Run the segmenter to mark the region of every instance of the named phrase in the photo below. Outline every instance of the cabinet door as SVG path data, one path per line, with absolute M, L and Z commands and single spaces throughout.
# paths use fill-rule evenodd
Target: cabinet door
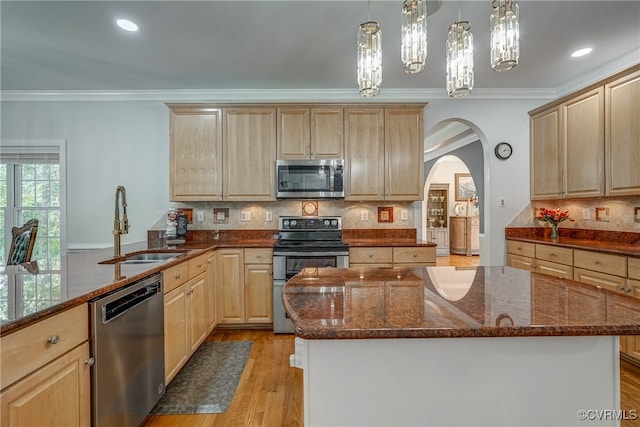
M 220 109 L 174 108 L 170 113 L 170 201 L 191 201 L 222 200 L 222 125 Z
M 561 127 L 561 110 L 559 106 L 538 113 L 530 118 L 530 142 L 531 200 L 561 198 L 562 194 L 563 183 L 562 178 L 562 140 L 560 131 Z
M 629 75 L 605 85 L 606 108 L 605 113 L 605 140 L 607 164 L 606 194 L 611 196 L 626 195 L 640 195 L 640 169 L 638 165 L 640 161 L 640 70 Z
M 311 139 L 311 158 L 324 159 L 344 159 L 344 130 L 343 108 L 318 107 L 311 109 L 311 129 L 310 133 Z
M 244 108 L 224 108 L 224 159 L 225 171 L 223 183 L 223 193 L 226 200 L 235 201 L 274 201 L 276 188 L 275 181 L 276 137 L 276 108 L 266 108 L 250 107 Z
M 604 92 L 602 86 L 577 97 L 563 104 L 564 130 L 564 191 L 563 197 L 592 197 L 604 195 Z
M 86 362 L 89 358 L 89 344 L 85 343 L 66 353 L 3 391 L 0 395 L 0 425 L 5 426 L 70 426 L 87 427 L 91 426 L 90 379 L 90 369 Z
M 273 285 L 272 266 L 269 264 L 252 264 L 250 265 L 245 265 L 245 303 L 246 323 L 268 323 L 273 322 Z
M 311 152 L 310 117 L 310 112 L 309 108 L 304 108 L 288 107 L 286 108 L 278 108 L 277 113 L 277 121 L 278 125 L 277 134 L 277 159 L 284 160 L 291 160 L 300 159 L 305 160 L 310 158 Z
M 206 294 L 205 298 L 207 302 L 207 323 L 209 332 L 213 331 L 217 323 L 216 291 L 216 277 L 215 273 L 216 255 L 214 251 L 208 256 L 207 269 L 207 275 Z
M 217 257 L 216 277 L 217 279 L 217 311 L 219 323 L 244 323 L 245 316 L 244 305 L 244 274 L 243 249 L 225 249 L 223 250 L 218 250 Z
M 368 200 L 384 200 L 384 112 L 382 108 L 349 108 L 344 110 L 345 122 L 346 180 L 345 200 L 357 201 Z
M 466 222 L 466 217 L 450 217 L 450 252 L 453 254 L 466 254 L 467 247 Z
M 385 138 L 385 200 L 407 200 L 414 201 L 423 199 L 423 155 L 424 149 L 423 126 L 423 110 L 416 108 L 386 108 L 384 121 Z
M 164 345 L 165 351 L 165 383 L 168 384 L 186 362 L 190 355 L 189 332 L 189 313 L 187 292 L 188 292 L 187 284 L 185 284 L 164 295 L 164 335 L 165 341 Z
M 199 346 L 205 339 L 210 331 L 207 322 L 206 279 L 206 274 L 204 273 L 189 282 L 188 290 L 189 316 L 189 325 L 190 331 L 189 336 L 190 340 L 190 354 L 196 351 Z

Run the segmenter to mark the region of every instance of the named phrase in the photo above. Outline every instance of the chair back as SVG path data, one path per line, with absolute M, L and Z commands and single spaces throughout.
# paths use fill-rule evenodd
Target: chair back
M 21 227 L 12 227 L 12 239 L 7 262 L 7 265 L 17 265 L 30 261 L 37 233 L 38 225 L 38 219 L 31 219 Z

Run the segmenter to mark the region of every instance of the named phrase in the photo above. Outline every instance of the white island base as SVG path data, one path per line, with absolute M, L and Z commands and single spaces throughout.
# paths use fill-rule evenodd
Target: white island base
M 302 363 L 304 371 L 304 419 L 307 426 L 618 426 L 620 414 L 619 341 L 617 336 L 564 336 L 558 337 L 443 338 L 407 339 L 296 340 L 296 363 Z M 580 419 L 580 410 L 586 411 L 587 420 Z

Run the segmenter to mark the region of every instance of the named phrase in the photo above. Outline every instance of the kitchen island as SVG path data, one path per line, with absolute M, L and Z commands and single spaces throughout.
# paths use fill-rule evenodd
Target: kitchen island
M 305 425 L 363 425 L 372 426 L 395 425 L 510 425 L 618 425 L 621 417 L 635 417 L 633 413 L 619 413 L 619 335 L 640 334 L 640 300 L 593 286 L 507 267 L 480 267 L 465 270 L 447 266 L 397 269 L 306 269 L 288 281 L 283 294 L 285 307 L 296 327 L 297 343 L 295 363 L 304 369 L 304 407 Z

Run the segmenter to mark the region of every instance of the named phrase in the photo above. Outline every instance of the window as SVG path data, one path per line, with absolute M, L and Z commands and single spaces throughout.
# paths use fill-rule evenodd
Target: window
M 3 146 L 0 152 L 0 222 L 3 232 L 0 237 L 0 321 L 27 315 L 57 303 L 63 297 L 63 286 L 61 274 L 62 265 L 63 209 L 63 172 L 59 152 L 60 146 L 34 147 Z M 39 274 L 35 275 L 24 269 L 5 267 L 7 257 L 11 242 L 11 227 L 20 226 L 33 217 L 39 220 L 39 225 L 32 258 L 37 261 Z

